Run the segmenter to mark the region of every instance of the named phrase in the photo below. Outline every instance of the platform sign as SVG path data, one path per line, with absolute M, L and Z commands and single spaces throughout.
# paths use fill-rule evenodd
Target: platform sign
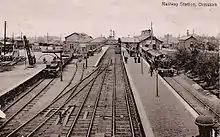
M 42 49 L 42 53 L 62 53 L 63 51 L 63 47 L 58 46 L 60 47 L 54 46 L 49 46 L 47 47 Z
M 60 50 L 54 49 L 56 50 L 52 49 L 50 50 L 48 49 L 44 50 L 42 50 L 42 53 L 62 53 L 63 51 L 64 50 Z

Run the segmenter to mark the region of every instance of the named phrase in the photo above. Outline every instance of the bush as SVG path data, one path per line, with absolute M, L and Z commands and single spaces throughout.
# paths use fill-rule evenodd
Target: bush
M 201 51 L 196 49 L 196 48 L 190 50 L 188 49 L 182 48 L 178 48 L 174 56 L 173 62 L 176 67 L 182 69 L 186 71 L 184 72 L 189 72 L 195 77 L 199 77 L 200 80 L 204 80 L 206 82 L 206 86 L 208 87 L 211 86 L 215 86 L 216 84 L 220 84 L 218 83 L 219 75 L 219 68 L 218 55 L 214 54 L 209 54 L 205 52 L 201 52 Z

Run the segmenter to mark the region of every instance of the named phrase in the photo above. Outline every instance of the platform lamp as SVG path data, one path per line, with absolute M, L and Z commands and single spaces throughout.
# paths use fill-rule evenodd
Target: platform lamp
M 154 65 L 156 73 L 156 97 L 159 97 L 158 86 L 158 66 L 159 60 L 157 56 L 154 58 Z
M 142 50 L 142 45 L 143 44 L 139 43 L 139 52 L 140 58 L 141 60 L 140 61 L 141 65 L 140 63 L 141 67 L 141 74 L 143 75 L 144 74 L 143 69 L 143 63 Z
M 63 73 L 62 75 L 63 71 L 62 73 L 63 66 L 62 68 L 63 63 L 62 58 L 62 50 L 60 53 L 60 58 L 61 62 L 60 65 L 61 63 L 60 68 L 60 72 L 61 76 L 60 77 L 60 81 L 63 81 Z

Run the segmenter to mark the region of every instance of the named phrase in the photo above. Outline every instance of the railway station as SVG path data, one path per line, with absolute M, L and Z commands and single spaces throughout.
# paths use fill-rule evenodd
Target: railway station
M 198 90 L 201 91 L 202 87 L 191 81 L 184 74 L 177 74 L 176 70 L 168 68 L 163 68 L 163 66 L 154 64 L 157 58 L 163 60 L 167 53 L 172 53 L 172 50 L 165 51 L 159 50 L 161 41 L 155 37 L 151 38 L 150 30 L 146 31 L 142 31 L 141 35 L 133 40 L 129 38 L 121 38 L 115 39 L 113 33 L 106 39 L 96 40 L 90 45 L 86 38 L 91 39 L 87 34 L 74 33 L 66 37 L 66 45 L 62 48 L 50 47 L 44 48 L 41 54 L 36 54 L 40 57 L 31 56 L 31 51 L 27 46 L 27 41 L 24 36 L 28 56 L 29 64 L 25 63 L 15 64 L 11 70 L 0 73 L 0 78 L 3 83 L 0 87 L 1 91 L 1 121 L 0 130 L 1 136 L 54 136 L 58 137 L 71 136 L 83 136 L 107 137 L 118 136 L 137 137 L 187 136 L 195 136 L 205 134 L 209 134 L 215 136 L 218 134 L 218 115 L 213 108 L 205 109 L 201 107 L 209 107 L 210 104 L 205 104 L 206 97 L 199 95 Z M 42 56 L 50 54 L 50 59 L 46 59 L 51 64 L 48 64 Z M 37 58 L 36 62 L 31 62 L 33 57 Z M 202 123 L 207 120 L 211 123 L 206 124 Z M 84 41 L 79 41 L 81 37 Z M 155 65 L 160 68 L 155 69 Z M 154 69 L 151 71 L 153 64 Z M 191 94 L 187 93 L 191 90 Z
M 220 79 L 219 72 L 219 52 L 220 38 L 208 36 L 196 34 L 193 27 L 192 34 L 188 29 L 184 29 L 184 34 L 176 36 L 165 32 L 159 37 L 157 33 L 166 29 L 165 27 L 161 28 L 158 23 L 154 24 L 148 19 L 144 26 L 132 25 L 140 17 L 136 15 L 132 22 L 126 20 L 126 16 L 118 20 L 118 16 L 125 11 L 121 10 L 117 16 L 117 21 L 122 22 L 121 26 L 117 27 L 113 13 L 106 13 L 100 17 L 107 22 L 98 25 L 98 29 L 93 27 L 98 24 L 94 22 L 85 23 L 79 20 L 80 27 L 70 24 L 55 28 L 51 27 L 65 21 L 55 20 L 47 26 L 51 36 L 41 36 L 32 38 L 33 32 L 25 33 L 21 32 L 21 36 L 9 36 L 8 32 L 17 27 L 10 27 L 11 22 L 4 21 L 4 30 L 3 37 L 0 37 L 0 137 L 220 137 L 220 96 L 219 85 Z M 101 32 L 105 25 L 113 26 L 124 33 L 120 33 L 111 27 L 110 32 Z M 76 23 L 81 16 L 73 14 L 70 10 L 61 16 L 70 13 Z M 58 37 L 51 33 L 62 30 L 65 35 Z M 80 12 L 84 15 L 81 3 L 73 3 L 80 7 Z M 32 29 L 31 22 L 26 21 L 27 29 Z M 132 35 L 129 31 L 135 28 L 139 30 Z M 126 2 L 120 6 L 131 4 L 133 9 L 133 4 Z M 116 5 L 121 3 L 113 2 L 109 5 Z M 58 8 L 51 6 L 48 11 Z M 93 15 L 91 11 L 85 14 Z M 65 3 L 60 3 L 59 8 Z M 128 15 L 134 17 L 133 13 Z M 118 8 L 113 9 L 117 12 Z

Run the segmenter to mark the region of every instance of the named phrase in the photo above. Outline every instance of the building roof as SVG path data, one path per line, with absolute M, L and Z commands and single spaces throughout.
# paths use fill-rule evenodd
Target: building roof
M 140 36 L 135 36 L 138 40 L 140 42 L 150 37 L 152 35 L 138 35 Z
M 151 35 L 149 34 L 147 35 L 143 35 L 135 36 L 138 40 L 139 42 L 143 42 L 142 41 L 151 37 Z M 153 37 L 152 38 L 157 40 L 161 42 L 163 42 L 163 41 L 159 39 L 155 36 L 152 36 Z
M 90 36 L 84 33 L 77 33 L 75 32 L 65 37 L 66 41 L 67 39 L 68 38 L 72 36 L 72 35 L 76 35 L 78 38 L 70 41 L 81 43 L 85 43 L 90 42 L 93 38 Z
M 107 39 L 104 37 L 98 37 L 94 39 L 90 42 L 94 43 L 98 43 L 105 42 Z
M 91 39 L 92 37 L 85 33 L 79 33 L 75 32 L 73 33 L 72 33 L 64 38 L 67 38 L 75 34 L 77 35 L 84 36 L 89 36 Z
M 152 35 L 137 35 L 139 36 L 129 37 L 122 37 L 121 40 L 122 42 L 133 43 L 139 43 L 146 39 L 147 39 Z M 155 39 L 161 42 L 162 42 L 162 41 L 154 36 L 153 35 L 153 39 Z
M 184 40 L 184 41 L 190 38 L 192 38 L 197 39 L 192 35 L 188 36 L 184 36 L 178 39 L 180 40 Z
M 128 43 L 138 43 L 139 41 L 137 38 L 133 37 L 122 37 L 121 40 L 121 42 Z

